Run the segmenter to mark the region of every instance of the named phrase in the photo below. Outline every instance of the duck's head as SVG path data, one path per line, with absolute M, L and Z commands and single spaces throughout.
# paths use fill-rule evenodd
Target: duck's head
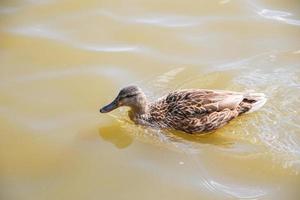
M 121 90 L 115 99 L 109 104 L 100 109 L 101 114 L 102 113 L 107 113 L 112 111 L 119 107 L 124 106 L 130 107 L 135 113 L 139 114 L 143 114 L 146 112 L 147 106 L 147 101 L 145 95 L 139 87 L 135 86 L 129 86 L 122 89 Z

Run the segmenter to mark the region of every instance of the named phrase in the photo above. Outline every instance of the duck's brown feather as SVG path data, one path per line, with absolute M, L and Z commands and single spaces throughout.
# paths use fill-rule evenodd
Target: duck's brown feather
M 158 101 L 153 103 L 149 106 L 149 110 L 146 115 L 140 116 L 140 120 L 142 120 L 149 125 L 180 130 L 189 133 L 208 131 L 216 129 L 224 125 L 237 116 L 250 110 L 252 102 L 244 98 L 242 93 L 223 91 L 218 91 L 195 89 L 197 90 L 181 90 L 173 92 L 164 97 Z

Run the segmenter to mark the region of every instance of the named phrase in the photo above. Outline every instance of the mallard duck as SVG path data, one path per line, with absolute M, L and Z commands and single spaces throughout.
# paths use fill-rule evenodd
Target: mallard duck
M 148 102 L 146 97 L 142 90 L 136 86 L 129 86 L 122 89 L 112 103 L 109 104 L 100 109 L 100 113 L 107 113 L 121 106 L 131 107 L 128 113 L 130 119 L 137 124 L 141 125 L 154 127 L 164 129 L 173 129 L 189 133 L 198 133 L 211 131 L 223 126 L 233 119 L 240 115 L 258 110 L 260 108 L 265 104 L 266 100 L 265 95 L 261 93 L 222 91 L 202 89 L 185 89 L 171 92 L 163 97 L 152 103 Z

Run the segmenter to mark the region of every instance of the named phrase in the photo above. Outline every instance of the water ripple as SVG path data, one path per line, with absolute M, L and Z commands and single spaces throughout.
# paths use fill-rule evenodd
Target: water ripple
M 146 16 L 137 16 L 133 17 L 123 16 L 118 15 L 115 13 L 103 10 L 96 12 L 99 14 L 103 16 L 108 17 L 114 20 L 119 21 L 123 23 L 125 22 L 128 23 L 139 23 L 153 25 L 165 27 L 186 27 L 199 25 L 202 21 L 197 18 L 193 17 L 181 16 L 174 16 L 168 15 L 154 14 Z
M 0 14 L 13 14 L 19 11 L 20 9 L 21 8 L 13 7 L 0 7 Z
M 186 64 L 203 64 L 199 57 L 189 57 L 164 53 L 155 48 L 150 47 L 145 45 L 127 44 L 113 42 L 113 41 L 107 44 L 99 43 L 101 44 L 94 43 L 82 42 L 77 40 L 71 36 L 63 32 L 55 31 L 47 27 L 40 25 L 35 26 L 12 28 L 4 31 L 15 34 L 19 35 L 23 35 L 31 37 L 39 37 L 54 40 L 60 42 L 78 49 L 86 50 L 87 51 L 100 52 L 123 53 L 128 52 L 150 57 L 161 61 L 168 62 Z
M 20 114 L 20 111 L 15 110 L 15 109 L 3 107 L 0 107 L 0 114 L 13 124 L 18 124 L 27 128 L 31 131 L 35 131 L 39 133 L 62 129 L 68 126 L 71 127 L 75 123 L 77 123 L 81 121 L 85 121 L 92 118 L 93 116 L 92 114 L 88 113 L 79 113 L 81 114 L 76 113 L 76 114 L 72 113 L 62 116 L 45 119 L 34 118 L 28 117 L 30 116 Z
M 262 9 L 262 10 L 258 12 L 259 15 L 265 18 L 279 21 L 284 22 L 288 24 L 299 26 L 300 26 L 300 20 L 287 18 L 287 17 L 292 16 L 292 14 L 288 12 L 273 10 L 266 9 Z
M 119 81 L 120 86 L 121 85 L 128 82 L 126 81 L 130 80 L 138 79 L 135 77 L 134 73 L 130 73 L 129 71 L 124 69 L 124 67 L 108 66 L 98 66 L 94 67 L 90 67 L 67 69 L 63 70 L 49 71 L 45 71 L 28 75 L 23 75 L 15 77 L 11 77 L 4 79 L 3 78 L 0 82 L 0 86 L 4 86 L 17 83 L 17 84 L 30 82 L 35 81 L 46 80 L 57 79 L 75 76 L 96 76 L 112 78 L 112 76 L 115 81 Z
M 268 149 L 277 157 L 275 159 L 282 163 L 286 167 L 290 167 L 294 164 L 300 162 L 300 152 L 299 141 L 297 140 L 299 127 L 298 123 L 299 121 L 298 111 L 299 99 L 299 89 L 300 83 L 293 78 L 294 73 L 286 69 L 281 69 L 273 70 L 273 72 L 267 72 L 257 69 L 253 69 L 252 71 L 238 77 L 235 80 L 238 84 L 253 88 L 264 88 L 270 101 L 262 110 L 265 114 L 251 124 L 252 128 L 257 129 L 258 137 L 261 142 L 268 147 Z M 249 127 L 245 127 L 246 132 Z
M 135 45 L 121 44 L 116 43 L 106 44 L 99 44 L 83 42 L 76 40 L 69 35 L 63 32 L 60 32 L 41 25 L 37 25 L 33 26 L 13 28 L 4 31 L 15 34 L 26 35 L 26 36 L 35 37 L 45 38 L 58 41 L 64 43 L 73 47 L 89 51 L 102 52 L 127 52 L 136 51 L 140 48 L 139 47 Z
M 293 15 L 292 13 L 284 11 L 276 10 L 266 9 L 264 5 L 260 4 L 262 3 L 254 0 L 248 0 L 246 1 L 249 6 L 253 8 L 254 12 L 255 12 L 260 16 L 264 18 L 273 20 L 286 23 L 287 24 L 299 26 L 300 24 L 300 20 L 288 18 L 289 17 Z
M 226 193 L 234 197 L 241 199 L 256 199 L 266 195 L 267 193 L 267 192 L 259 188 L 253 188 L 237 186 L 228 186 L 214 181 L 210 181 L 212 185 L 225 193 Z
M 121 15 L 105 10 L 94 11 L 94 14 L 103 16 L 112 19 L 121 23 L 137 24 L 141 24 L 161 27 L 166 28 L 181 28 L 196 27 L 205 24 L 210 24 L 214 22 L 234 21 L 238 20 L 240 21 L 244 20 L 248 20 L 249 18 L 239 16 L 238 18 L 231 16 L 193 16 L 181 15 L 183 16 L 177 15 L 167 14 L 155 13 L 140 15 L 141 16 L 135 15 L 136 16 Z

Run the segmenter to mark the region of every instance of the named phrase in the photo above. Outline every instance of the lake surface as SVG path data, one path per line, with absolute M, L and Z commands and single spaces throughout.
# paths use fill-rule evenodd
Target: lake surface
M 213 1 L 191 0 L 144 1 L 136 0 L 117 1 L 105 0 L 2 0 L 0 4 L 0 198 L 4 200 L 103 199 L 115 200 L 150 199 L 176 200 L 221 199 L 299 199 L 300 169 L 300 2 L 296 0 L 249 0 L 239 1 L 223 0 Z M 152 100 L 172 90 L 182 88 L 203 88 L 240 91 L 251 90 L 265 93 L 269 99 L 266 105 L 258 112 L 242 116 L 223 128 L 209 135 L 201 136 L 190 136 L 180 133 L 154 130 L 135 126 L 129 120 L 126 114 L 127 109 L 123 108 L 106 115 L 99 113 L 99 108 L 112 100 L 120 88 L 129 84 L 139 85 Z

